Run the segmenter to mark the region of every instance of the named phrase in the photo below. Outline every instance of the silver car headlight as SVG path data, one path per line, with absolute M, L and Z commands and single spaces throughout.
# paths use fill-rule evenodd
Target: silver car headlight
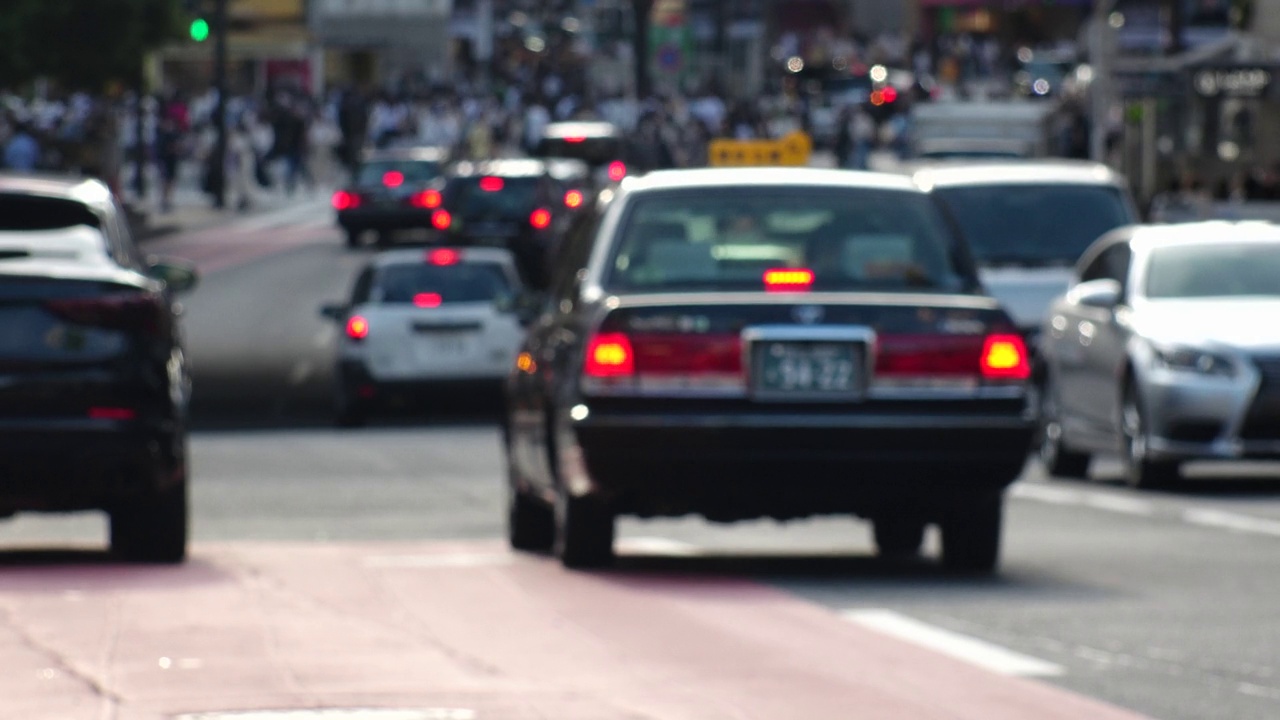
M 1152 345 L 1153 359 L 1156 366 L 1160 368 L 1175 371 L 1226 377 L 1233 377 L 1236 373 L 1236 366 L 1229 357 L 1216 353 L 1188 347 Z

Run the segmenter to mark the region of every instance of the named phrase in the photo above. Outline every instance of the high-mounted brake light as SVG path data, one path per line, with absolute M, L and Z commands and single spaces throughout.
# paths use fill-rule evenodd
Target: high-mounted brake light
M 529 221 L 532 227 L 539 230 L 543 230 L 549 227 L 552 221 L 552 215 L 550 211 L 544 208 L 538 208 L 531 213 Z
M 584 371 L 587 376 L 595 378 L 626 377 L 635 374 L 635 358 L 632 345 L 627 335 L 623 333 L 602 333 L 593 337 L 587 346 Z
M 88 418 L 95 420 L 127 421 L 136 419 L 137 413 L 135 409 L 120 407 L 91 407 L 88 411 Z
M 626 164 L 621 161 L 613 161 L 608 167 L 608 177 L 613 182 L 620 182 L 627 176 L 628 170 Z
M 457 264 L 460 260 L 460 253 L 456 250 L 449 248 L 438 248 L 428 252 L 426 258 L 430 264 L 440 266 L 449 266 Z
M 357 315 L 349 317 L 346 327 L 346 333 L 349 338 L 357 341 L 365 339 L 369 334 L 370 329 L 368 321 L 364 317 Z
M 1026 345 L 1022 337 L 1015 334 L 999 334 L 987 336 L 982 353 L 980 366 L 983 377 L 989 379 L 1025 380 L 1029 378 L 1031 373 Z
M 505 183 L 502 177 L 482 177 L 479 182 L 480 189 L 485 192 L 499 192 L 505 187 Z
M 567 136 L 563 138 L 565 142 L 571 144 L 580 144 L 586 141 L 586 136 Z
M 412 195 L 411 204 L 418 208 L 432 209 L 439 208 L 442 203 L 442 194 L 437 190 L 428 190 Z
M 332 197 L 331 202 L 332 206 L 335 210 L 342 211 L 357 208 L 360 204 L 360 198 L 357 194 L 347 191 L 338 191 Z
M 788 268 L 790 269 L 770 269 L 765 272 L 763 279 L 766 291 L 771 292 L 807 292 L 814 283 L 814 272 L 808 269 Z
M 413 299 L 413 304 L 419 308 L 437 308 L 441 306 L 442 302 L 442 296 L 438 293 L 417 293 Z
M 389 188 L 397 188 L 403 185 L 405 179 L 403 173 L 398 171 L 389 171 L 384 174 L 382 180 L 384 185 Z
M 574 209 L 581 207 L 584 202 L 584 194 L 579 190 L 574 189 L 567 191 L 564 197 L 564 203 L 567 208 Z
M 450 213 L 443 209 L 437 209 L 432 215 L 431 222 L 433 227 L 437 230 L 441 231 L 448 230 L 452 224 L 452 218 Z

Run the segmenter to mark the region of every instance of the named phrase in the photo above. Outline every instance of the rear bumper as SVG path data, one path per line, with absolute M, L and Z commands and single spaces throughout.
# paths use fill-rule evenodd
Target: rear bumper
M 338 225 L 348 231 L 418 229 L 416 228 L 431 229 L 431 211 L 412 208 L 388 208 L 386 209 L 366 209 L 338 212 L 337 217 Z
M 135 494 L 160 488 L 175 481 L 162 471 L 182 448 L 173 442 L 172 437 L 148 428 L 141 423 L 89 420 L 50 421 L 37 422 L 0 421 L 0 511 L 64 511 L 104 509 Z
M 501 397 L 505 374 L 498 374 L 461 377 L 442 376 L 405 379 L 379 379 L 374 377 L 363 363 L 355 361 L 345 361 L 339 365 L 338 370 L 343 392 L 347 393 L 350 399 L 368 405 L 394 405 L 424 400 L 478 396 L 489 398 Z
M 1024 464 L 1034 424 L 1028 417 L 1003 415 L 910 416 L 898 415 L 777 415 L 759 413 L 740 415 L 592 415 L 572 427 L 589 491 L 608 497 L 620 512 L 644 515 L 701 514 L 713 519 L 784 518 L 828 513 L 941 515 L 961 500 L 998 493 L 1017 478 Z

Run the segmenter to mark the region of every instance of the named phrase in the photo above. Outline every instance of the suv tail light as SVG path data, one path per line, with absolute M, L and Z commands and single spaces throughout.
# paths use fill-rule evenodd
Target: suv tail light
M 48 311 L 63 320 L 74 324 L 114 330 L 143 333 L 147 335 L 159 335 L 167 329 L 168 309 L 163 298 L 157 294 L 145 293 L 135 293 L 86 298 L 51 300 L 45 306 Z
M 545 230 L 551 225 L 552 219 L 552 215 L 550 211 L 544 208 L 538 208 L 531 213 L 529 221 L 532 227 L 539 230 Z
M 694 393 L 729 389 L 739 391 L 746 387 L 742 356 L 742 342 L 739 334 L 636 333 L 604 332 L 594 336 L 588 344 L 584 366 L 585 390 L 599 393 L 649 391 Z
M 359 195 L 348 191 L 342 190 L 334 193 L 331 200 L 332 207 L 336 210 L 341 211 L 358 208 L 361 203 L 361 199 Z

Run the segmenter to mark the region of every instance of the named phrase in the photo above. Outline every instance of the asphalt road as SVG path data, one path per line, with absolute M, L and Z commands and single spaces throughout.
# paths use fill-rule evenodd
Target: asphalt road
M 1175 493 L 1136 493 L 1118 484 L 1114 463 L 1101 463 L 1093 483 L 1050 481 L 1031 463 L 1010 500 L 1003 572 L 994 580 L 967 580 L 944 575 L 928 561 L 889 567 L 872 559 L 868 528 L 851 518 L 717 527 L 698 521 L 623 521 L 620 574 L 643 596 L 648 581 L 760 582 L 804 603 L 836 611 L 843 620 L 1006 675 L 1022 676 L 1149 716 L 1174 720 L 1212 718 L 1270 719 L 1280 714 L 1280 470 L 1229 468 L 1195 478 Z M 335 330 L 316 313 L 322 302 L 341 299 L 366 253 L 346 250 L 315 204 L 218 230 L 165 240 L 152 249 L 194 258 L 206 269 L 201 287 L 186 300 L 188 345 L 195 373 L 198 428 L 192 437 L 196 547 L 342 546 L 373 542 L 494 542 L 502 533 L 501 464 L 492 408 L 429 408 L 352 432 L 330 427 L 329 387 Z M 45 518 L 22 516 L 0 526 L 0 611 L 5 607 L 5 576 L 18 570 L 38 586 L 41 571 L 60 572 L 68 562 L 96 562 L 90 549 L 105 536 L 100 517 Z

